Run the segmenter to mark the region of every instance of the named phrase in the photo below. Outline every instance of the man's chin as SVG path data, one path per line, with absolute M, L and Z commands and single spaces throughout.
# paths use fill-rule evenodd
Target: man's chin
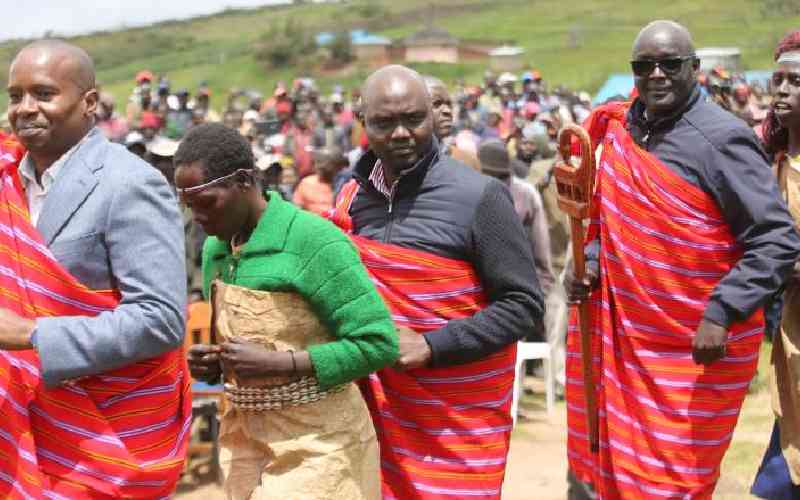
M 387 163 L 392 169 L 397 174 L 414 166 L 418 162 L 418 158 L 416 155 L 412 157 L 393 157 L 388 159 Z
M 15 133 L 15 135 L 26 148 L 26 149 L 34 151 L 41 149 L 49 142 L 49 133 L 44 129 L 24 129 Z
M 648 101 L 646 106 L 649 112 L 655 115 L 664 115 L 669 114 L 675 110 L 677 106 L 674 94 L 661 95 L 657 97 L 651 97 Z

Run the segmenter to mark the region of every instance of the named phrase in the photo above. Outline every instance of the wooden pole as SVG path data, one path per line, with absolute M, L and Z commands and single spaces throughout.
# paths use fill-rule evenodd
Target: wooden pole
M 571 225 L 571 234 L 575 279 L 581 282 L 585 276 L 585 236 L 584 221 L 590 217 L 590 208 L 594 187 L 595 168 L 594 153 L 588 133 L 580 126 L 572 124 L 563 128 L 559 134 L 559 150 L 562 158 L 554 167 L 554 176 L 557 184 L 559 208 L 569 216 Z M 596 454 L 599 450 L 599 433 L 595 386 L 593 378 L 589 303 L 583 301 L 578 304 L 578 316 L 581 339 L 581 353 L 587 428 L 591 450 Z M 571 164 L 573 139 L 577 140 L 580 149 L 581 163 L 578 168 Z

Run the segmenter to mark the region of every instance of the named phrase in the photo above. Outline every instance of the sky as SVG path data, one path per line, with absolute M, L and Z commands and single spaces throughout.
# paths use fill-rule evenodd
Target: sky
M 4 21 L 0 26 L 0 40 L 40 37 L 49 31 L 61 36 L 80 34 L 101 30 L 113 30 L 118 28 L 144 25 L 165 20 L 184 18 L 213 13 L 221 11 L 228 7 L 251 7 L 284 2 L 280 0 L 37 0 L 33 2 L 22 0 L 1 0 Z

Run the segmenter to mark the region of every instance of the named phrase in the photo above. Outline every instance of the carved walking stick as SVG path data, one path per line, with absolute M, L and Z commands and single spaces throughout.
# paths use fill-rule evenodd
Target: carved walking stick
M 561 158 L 554 167 L 553 174 L 557 184 L 559 208 L 570 217 L 571 235 L 574 264 L 575 279 L 581 281 L 585 277 L 584 226 L 583 220 L 590 218 L 590 205 L 594 189 L 595 166 L 594 153 L 588 133 L 580 126 L 572 124 L 564 127 L 559 134 L 559 150 Z M 585 301 L 578 304 L 579 324 L 581 339 L 582 366 L 587 417 L 587 425 L 591 450 L 596 453 L 599 449 L 599 440 L 598 419 L 592 368 L 592 360 L 589 304 Z M 580 150 L 581 162 L 579 167 L 573 166 L 571 162 L 573 138 L 577 139 Z

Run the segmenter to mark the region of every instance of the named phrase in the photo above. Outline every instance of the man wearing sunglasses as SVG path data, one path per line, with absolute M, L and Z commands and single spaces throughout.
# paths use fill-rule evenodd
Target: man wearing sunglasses
M 764 325 L 763 307 L 780 288 L 798 256 L 799 239 L 758 140 L 744 122 L 702 98 L 696 80 L 699 65 L 689 31 L 672 21 L 655 21 L 642 30 L 634 43 L 631 65 L 638 95 L 631 103 L 610 103 L 595 110 L 586 123 L 594 147 L 603 147 L 597 173 L 588 246 L 587 279 L 580 283 L 566 279 L 571 301 L 589 300 L 592 310 L 593 353 L 600 451 L 590 451 L 580 365 L 580 345 L 577 327 L 569 329 L 567 383 L 570 471 L 579 481 L 592 484 L 602 498 L 711 498 L 749 382 L 755 373 Z

